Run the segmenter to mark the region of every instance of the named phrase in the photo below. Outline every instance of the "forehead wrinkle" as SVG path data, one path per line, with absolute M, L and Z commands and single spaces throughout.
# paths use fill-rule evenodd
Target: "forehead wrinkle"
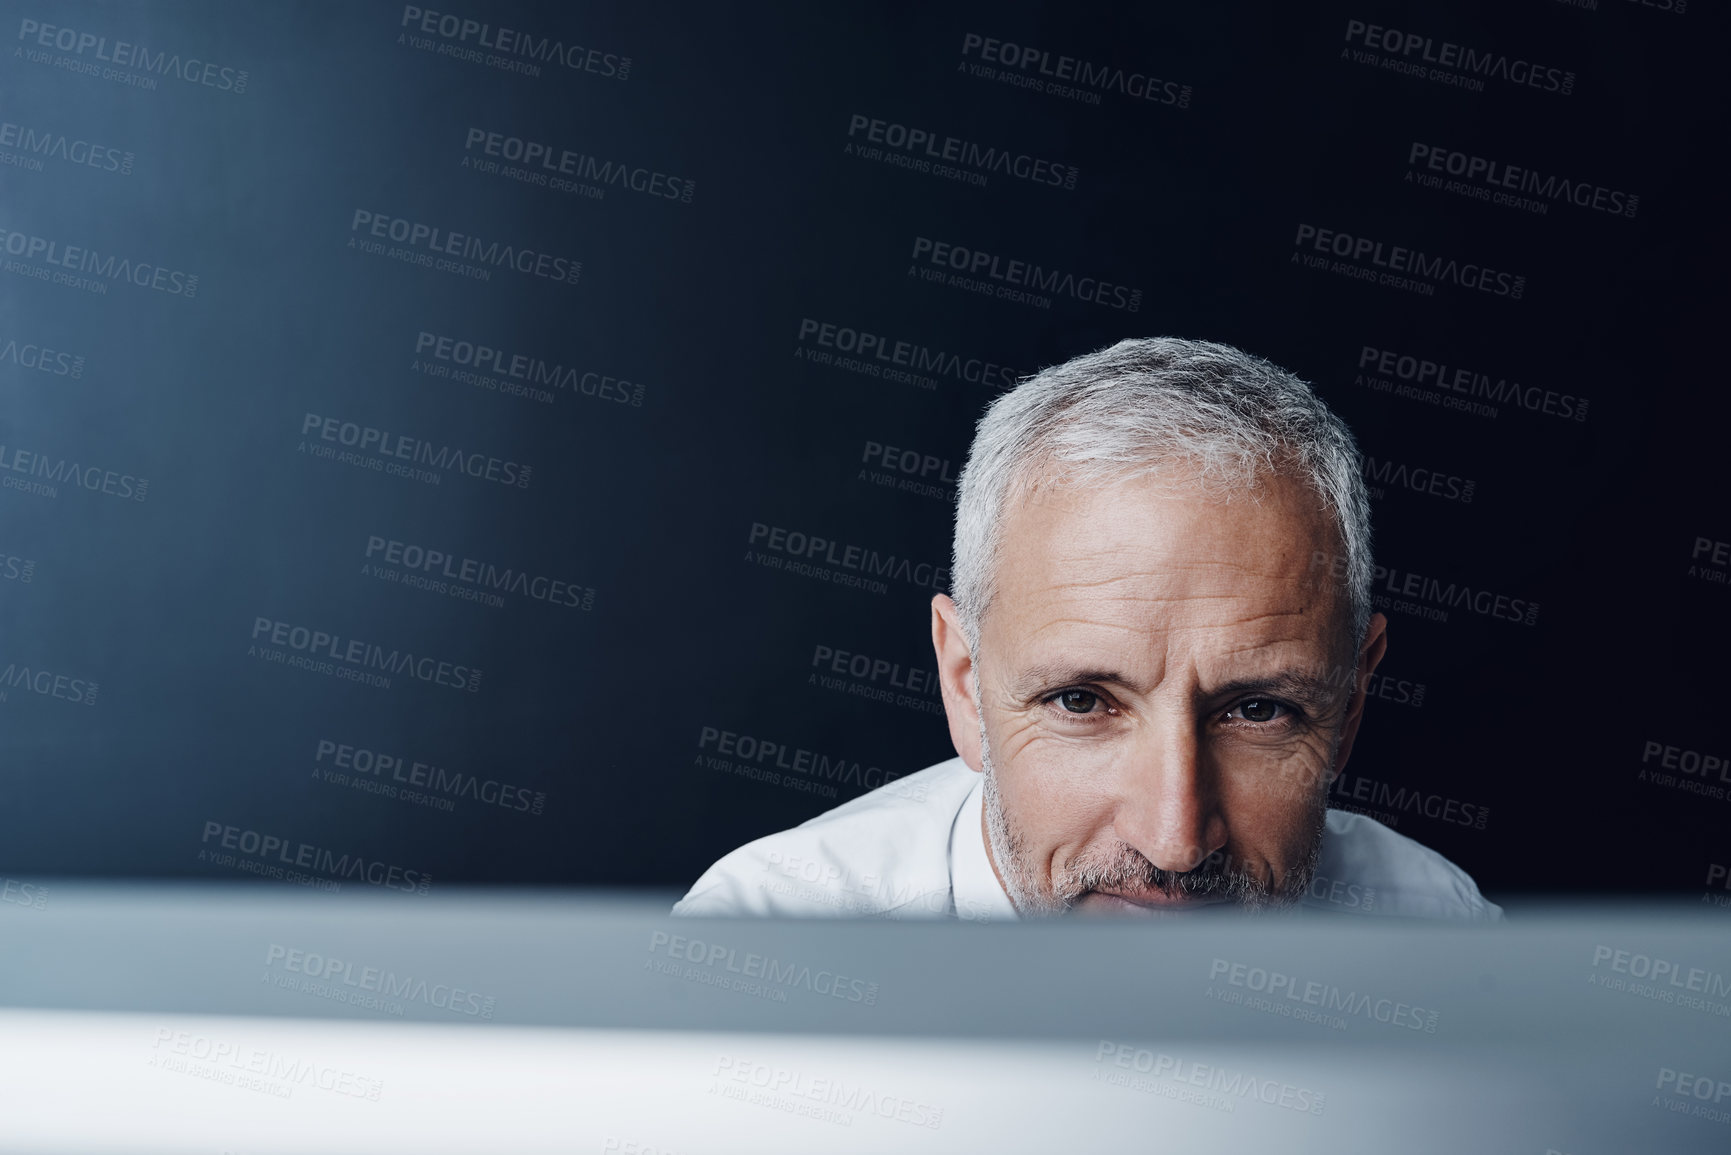
M 1036 580 L 1023 583 L 1031 587 L 1027 592 L 1035 594 L 1064 591 L 1091 591 L 1122 584 L 1158 577 L 1157 573 L 1145 571 L 1118 572 L 1096 577 L 1076 575 L 1077 570 L 1085 572 L 1090 568 L 1084 561 L 1075 561 L 1066 565 L 1064 575 L 1061 580 L 1041 582 Z M 1012 587 L 1019 584 L 1013 581 L 1005 584 Z
M 1294 575 L 1271 574 L 1230 563 L 1218 562 L 1186 566 L 1164 565 L 1159 569 L 1145 568 L 1100 577 L 1084 576 L 1068 572 L 1060 579 L 1046 582 L 1028 581 L 1005 583 L 1006 590 L 1034 597 L 1107 590 L 1112 586 L 1133 586 L 1130 592 L 1106 595 L 1143 600 L 1174 600 L 1190 598 L 1265 597 L 1283 592 L 1319 588 Z M 1248 575 L 1254 582 L 1234 581 L 1225 589 L 1183 589 L 1183 580 L 1196 570 L 1216 570 L 1225 568 L 1234 571 L 1233 576 Z M 1250 590 L 1243 587 L 1253 584 L 1270 588 Z
M 1237 626 L 1288 619 L 1316 620 L 1316 616 L 1309 612 L 1309 607 L 1293 609 L 1271 609 L 1234 620 L 1230 625 Z M 1205 625 L 1192 628 L 1211 628 Z
M 1207 630 L 1228 630 L 1293 619 L 1303 624 L 1327 619 L 1326 607 L 1301 606 L 1268 608 L 1253 612 L 1235 612 L 1229 620 L 1200 622 L 1183 620 L 1149 623 L 1146 610 L 1179 602 L 1189 605 L 1223 603 L 1238 605 L 1250 599 L 1241 594 L 1212 594 L 1170 598 L 1128 595 L 1091 603 L 1092 607 L 1104 610 L 1110 606 L 1131 606 L 1133 621 L 1108 621 L 1096 616 L 1082 616 L 1085 611 L 1079 608 L 1063 607 L 1065 611 L 1031 628 L 1037 631 L 1060 625 L 1076 624 L 1160 632 Z M 1039 615 L 1039 607 L 1030 607 L 1030 614 Z M 1183 619 L 1189 615 L 1171 615 Z
M 1036 641 L 1045 635 L 1068 626 L 1079 626 L 1090 630 L 1118 634 L 1127 634 L 1136 640 L 1146 641 L 1149 637 L 1148 632 L 1137 624 L 1105 622 L 1089 619 L 1073 619 L 1067 618 L 1055 620 L 1029 629 L 1024 636 L 1031 642 Z M 1081 646 L 1088 646 L 1088 642 L 1077 640 L 1071 644 Z M 1144 644 L 1141 649 L 1150 648 Z
M 1183 634 L 1212 635 L 1207 647 L 1235 656 L 1275 643 L 1316 641 L 1315 632 L 1337 606 L 1305 586 L 1301 569 L 1307 555 L 1301 549 L 1284 550 L 1276 557 L 1246 549 L 1224 557 L 1149 557 L 1145 547 L 1123 540 L 1090 543 L 1072 559 L 1037 553 L 1033 565 L 1012 568 L 995 607 L 1021 619 L 1018 641 L 1047 638 L 1071 630 L 1129 639 L 1128 643 L 1139 656 L 1152 649 L 1169 651 Z M 1261 636 L 1241 641 L 1232 636 L 1245 629 Z M 1214 621 L 1194 621 L 1197 616 L 1219 618 Z
M 1277 581 L 1298 580 L 1309 573 L 1308 554 L 1295 550 L 1286 558 L 1270 558 L 1260 551 L 1249 556 L 1166 557 L 1161 559 L 1159 569 L 1146 568 L 1148 561 L 1145 542 L 1119 541 L 1059 559 L 1049 553 L 1044 556 L 1049 561 L 1058 560 L 1067 567 L 1086 569 L 1102 566 L 1115 566 L 1128 559 L 1133 565 L 1129 571 L 1090 581 L 1078 579 L 1057 584 L 1089 586 L 1170 575 L 1180 575 L 1224 569 Z M 1304 575 L 1292 572 L 1300 563 L 1305 563 Z M 1266 559 L 1269 565 L 1255 564 Z
M 1085 638 L 1060 639 L 1064 649 L 1092 653 L 1102 647 L 1111 653 L 1110 661 L 1078 657 L 1075 664 L 1099 666 L 1138 661 L 1157 655 L 1163 665 L 1167 657 L 1178 657 L 1190 664 L 1234 663 L 1245 655 L 1258 657 L 1275 648 L 1302 647 L 1328 639 L 1311 636 L 1306 630 L 1240 640 L 1229 638 L 1216 640 L 1216 634 L 1244 623 L 1210 624 L 1175 624 L 1152 630 L 1140 623 L 1104 622 L 1092 619 L 1064 617 L 1030 628 L 1024 636 L 1032 643 L 1039 643 L 1045 636 L 1070 626 L 1081 627 L 1091 635 Z M 1173 643 L 1195 633 L 1210 636 L 1206 644 L 1174 647 Z M 1100 635 L 1129 635 L 1129 642 L 1116 645 L 1103 641 Z M 1253 620 L 1298 618 L 1297 614 L 1268 614 Z M 1287 659 L 1276 659 L 1275 665 L 1291 664 Z M 1185 649 L 1200 649 L 1198 653 L 1184 655 Z M 1268 664 L 1258 660 L 1257 666 Z
M 1171 604 L 1247 603 L 1263 607 L 1249 613 L 1234 613 L 1231 622 L 1207 623 L 1187 623 L 1192 630 L 1207 626 L 1246 625 L 1271 618 L 1309 618 L 1313 611 L 1328 610 L 1328 606 L 1319 606 L 1306 600 L 1301 603 L 1267 606 L 1272 599 L 1241 590 L 1187 594 L 1156 594 L 1152 592 L 1112 592 L 1091 597 L 1081 606 L 1067 603 L 1063 591 L 1069 587 L 1050 587 L 1042 590 L 1030 590 L 1026 612 L 1031 616 L 1043 616 L 1054 611 L 1059 614 L 1046 619 L 1048 623 L 1071 622 L 1109 624 L 1098 621 L 1094 613 L 1116 606 L 1129 606 L 1138 610 Z M 1112 578 L 1088 586 L 1094 589 L 1119 582 L 1124 578 Z
M 1246 655 L 1259 656 L 1277 648 L 1292 646 L 1305 646 L 1316 640 L 1308 637 L 1293 637 L 1289 636 L 1260 641 L 1246 641 L 1206 655 L 1223 659 L 1236 659 Z
M 1108 602 L 1164 603 L 1237 601 L 1263 604 L 1286 601 L 1290 596 L 1316 590 L 1295 577 L 1284 578 L 1233 566 L 1216 566 L 1252 576 L 1260 588 L 1243 588 L 1248 583 L 1232 582 L 1225 588 L 1195 588 L 1183 579 L 1190 575 L 1171 572 L 1146 571 L 1095 578 L 1071 577 L 1049 584 L 1018 586 L 1012 582 L 1005 591 L 1011 598 L 1037 605 L 1063 600 L 1067 597 L 1084 597 L 1092 604 Z M 1270 609 L 1268 613 L 1299 612 L 1304 610 Z M 1302 606 L 1313 604 L 1310 599 L 1303 599 Z

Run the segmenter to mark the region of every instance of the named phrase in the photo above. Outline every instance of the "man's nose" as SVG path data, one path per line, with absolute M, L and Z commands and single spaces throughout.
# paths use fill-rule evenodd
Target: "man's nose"
M 1227 825 L 1219 807 L 1217 784 L 1202 760 L 1200 744 L 1190 726 L 1162 726 L 1159 733 L 1150 733 L 1130 756 L 1124 768 L 1118 808 L 1114 818 L 1114 831 L 1158 868 L 1181 873 L 1193 869 L 1227 843 Z

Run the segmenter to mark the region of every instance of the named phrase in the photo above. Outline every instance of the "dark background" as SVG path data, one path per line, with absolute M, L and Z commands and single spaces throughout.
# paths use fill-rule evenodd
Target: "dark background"
M 789 569 L 754 524 L 947 567 L 953 481 L 981 409 L 1015 377 L 1126 336 L 1170 334 L 1233 342 L 1311 380 L 1373 458 L 1377 557 L 1397 585 L 1409 574 L 1523 603 L 1515 621 L 1433 601 L 1387 605 L 1392 643 L 1341 797 L 1455 859 L 1493 899 L 1521 892 L 1723 892 L 1731 760 L 1726 476 L 1723 14 L 1705 3 L 1350 3 L 921 6 L 421 5 L 582 48 L 529 74 L 455 56 L 476 40 L 425 32 L 400 4 L 5 4 L 0 123 L 0 690 L 0 872 L 33 875 L 249 877 L 280 856 L 217 858 L 212 822 L 437 880 L 685 886 L 721 853 L 952 754 L 934 692 L 889 687 L 931 667 L 928 583 L 891 576 L 863 589 Z M 1431 278 L 1428 295 L 1303 265 L 1295 238 L 1306 224 L 1524 277 L 1519 299 Z M 921 278 L 920 236 L 1139 290 L 1135 311 L 1051 294 L 1044 308 Z M 358 210 L 582 262 L 575 285 L 486 264 L 484 280 L 361 250 Z M 441 470 L 436 485 L 316 455 L 309 413 L 531 468 L 526 487 Z M 984 185 L 850 152 L 856 115 L 1074 168 L 1073 189 L 983 170 Z M 1416 142 L 1639 198 L 1631 215 L 1539 196 L 1540 212 L 1408 180 Z M 263 618 L 481 672 L 473 692 L 397 673 L 381 688 L 272 660 Z M 1353 20 L 1572 75 L 1565 94 L 1491 75 L 1475 90 L 1354 58 Z M 465 166 L 471 129 L 545 144 L 691 189 L 690 202 L 593 178 L 601 198 Z M 573 606 L 507 588 L 492 605 L 375 574 L 374 536 L 577 587 Z M 970 33 L 1154 80 L 1154 101 L 1096 84 L 1084 100 L 971 73 Z M 557 365 L 545 400 L 427 372 L 423 332 Z M 809 320 L 955 355 L 916 383 L 822 363 Z M 1473 413 L 1359 365 L 1368 346 L 1483 374 L 1501 394 Z M 440 766 L 444 782 L 406 800 L 386 763 L 343 783 L 320 741 Z M 720 753 L 722 730 L 823 756 L 838 775 L 780 771 Z M 198 277 L 195 294 L 162 292 L 101 271 L 111 256 Z M 939 462 L 922 481 L 862 459 L 873 442 Z M 899 667 L 856 679 L 813 662 L 820 646 Z M 44 281 L 70 245 L 97 254 L 81 285 Z M 98 39 L 62 52 L 29 21 Z M 115 63 L 116 40 L 148 51 Z

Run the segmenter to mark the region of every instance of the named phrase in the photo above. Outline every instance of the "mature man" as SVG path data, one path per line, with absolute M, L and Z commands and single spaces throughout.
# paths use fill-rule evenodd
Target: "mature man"
M 1327 809 L 1328 785 L 1347 763 L 1362 718 L 1368 680 L 1387 648 L 1386 619 L 1372 611 L 1369 508 L 1351 432 L 1299 378 L 1225 344 L 1163 338 L 1126 341 L 1043 371 L 996 400 L 981 420 L 959 487 L 950 595 L 932 599 L 932 638 L 955 757 L 729 853 L 709 869 L 673 909 L 678 914 L 949 916 L 1007 919 L 1071 911 L 1147 915 L 1236 910 L 1314 910 L 1487 921 L 1502 915 L 1448 859 L 1362 815 Z

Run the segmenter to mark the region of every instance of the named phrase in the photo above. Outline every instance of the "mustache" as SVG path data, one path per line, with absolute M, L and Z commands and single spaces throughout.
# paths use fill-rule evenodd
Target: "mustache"
M 1260 872 L 1252 872 L 1247 865 L 1235 865 L 1231 856 L 1218 851 L 1190 870 L 1181 872 L 1159 868 L 1132 847 L 1121 845 L 1120 852 L 1105 862 L 1077 862 L 1068 869 L 1068 883 L 1059 892 L 1065 905 L 1070 906 L 1084 894 L 1097 890 L 1153 890 L 1168 898 L 1217 898 L 1238 901 L 1267 897 L 1271 888 Z

